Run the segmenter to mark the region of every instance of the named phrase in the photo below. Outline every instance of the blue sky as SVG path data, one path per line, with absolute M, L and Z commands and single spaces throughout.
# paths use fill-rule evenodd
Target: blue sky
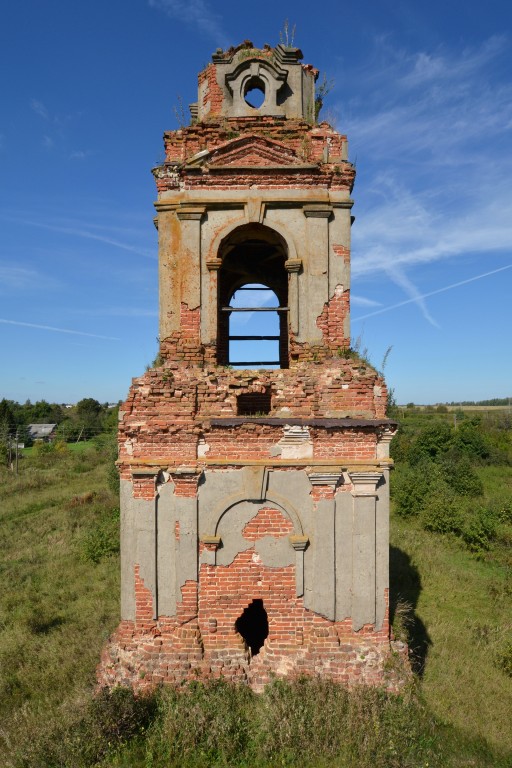
M 2 110 L 0 114 L 0 398 L 74 402 L 85 396 L 111 402 L 125 397 L 132 377 L 141 374 L 157 352 L 157 240 L 153 225 L 155 190 L 150 168 L 162 159 L 162 131 L 177 128 L 176 107 L 196 100 L 197 75 L 216 48 L 251 39 L 256 45 L 277 44 L 285 19 L 296 26 L 294 41 L 304 52 L 304 58 L 335 82 L 321 114 L 349 137 L 350 154 L 357 167 L 353 236 L 352 333 L 378 368 L 389 345 L 393 347 L 384 371 L 400 402 L 430 403 L 512 395 L 511 328 L 512 272 L 512 6 L 507 2 L 434 2 L 375 0 L 357 4 L 326 0 L 321 4 L 263 1 L 250 5 L 230 0 L 88 0 L 20 0 L 3 6 L 0 28 Z

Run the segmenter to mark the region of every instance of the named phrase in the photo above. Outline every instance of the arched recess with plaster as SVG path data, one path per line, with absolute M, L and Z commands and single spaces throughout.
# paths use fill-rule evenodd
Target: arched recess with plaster
M 265 499 L 249 501 L 246 496 L 236 495 L 224 499 L 224 503 L 217 506 L 210 515 L 207 523 L 213 533 L 217 548 L 210 561 L 212 565 L 230 565 L 238 554 L 254 548 L 263 565 L 271 568 L 295 565 L 296 596 L 304 595 L 304 553 L 309 539 L 304 533 L 302 521 L 297 511 L 287 498 L 278 493 L 266 493 Z M 266 533 L 265 526 L 260 530 L 257 542 L 243 535 L 247 525 L 264 510 L 276 510 L 291 526 L 278 534 L 271 525 Z
M 277 508 L 286 517 L 291 521 L 293 528 L 293 535 L 300 536 L 304 535 L 303 526 L 300 517 L 297 511 L 289 501 L 279 494 L 273 493 L 267 494 L 264 499 L 254 503 L 255 514 L 258 509 L 264 506 L 272 506 Z M 231 513 L 238 505 L 247 503 L 248 501 L 244 496 L 237 494 L 223 500 L 213 511 L 209 521 L 212 530 L 217 536 L 221 520 Z

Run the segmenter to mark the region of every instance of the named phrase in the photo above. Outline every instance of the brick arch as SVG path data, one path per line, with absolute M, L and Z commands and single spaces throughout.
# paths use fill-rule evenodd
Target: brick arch
M 241 216 L 234 221 L 231 221 L 218 231 L 215 237 L 211 240 L 207 256 L 207 260 L 216 260 L 221 249 L 222 243 L 237 229 L 249 223 L 260 223 L 260 205 L 255 206 L 247 205 L 247 216 Z M 290 232 L 282 226 L 272 222 L 272 225 L 262 224 L 266 228 L 274 231 L 282 238 L 286 245 L 288 252 L 288 260 L 297 260 L 297 251 L 294 240 Z

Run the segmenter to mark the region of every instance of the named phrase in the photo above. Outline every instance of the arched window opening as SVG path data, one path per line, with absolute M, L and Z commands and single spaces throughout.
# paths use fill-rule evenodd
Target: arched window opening
M 218 283 L 218 317 L 217 358 L 219 364 L 252 369 L 263 368 L 288 367 L 288 276 L 284 266 L 287 256 L 286 246 L 282 239 L 274 230 L 259 224 L 248 224 L 238 228 L 221 244 L 219 255 L 222 261 Z
M 252 108 L 257 109 L 261 108 L 265 100 L 265 84 L 262 79 L 256 76 L 252 76 L 247 82 L 244 89 L 244 99 L 247 105 Z
M 268 616 L 261 599 L 255 599 L 251 603 L 243 612 L 241 616 L 235 621 L 235 629 L 242 637 L 251 651 L 252 656 L 257 655 L 263 646 L 266 638 L 268 637 L 269 631 Z

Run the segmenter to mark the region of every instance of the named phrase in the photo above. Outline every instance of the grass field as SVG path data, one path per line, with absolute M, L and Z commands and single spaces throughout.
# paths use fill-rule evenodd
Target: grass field
M 178 695 L 171 691 L 149 700 L 134 700 L 129 692 L 93 699 L 94 672 L 103 643 L 118 622 L 118 499 L 111 486 L 111 448 L 104 444 L 79 444 L 81 448 L 51 452 L 32 451 L 21 463 L 18 477 L 0 468 L 0 528 L 2 536 L 0 611 L 0 765 L 13 768 L 50 768 L 60 766 L 143 766 L 149 768 L 180 766 L 304 766 L 408 768 L 512 766 L 512 686 L 505 662 L 510 637 L 512 585 L 510 549 L 505 538 L 484 553 L 472 554 L 456 536 L 435 534 L 423 529 L 418 519 L 393 517 L 391 546 L 393 598 L 396 632 L 408 636 L 415 654 L 420 680 L 399 698 L 360 690 L 351 695 L 314 682 L 274 686 L 262 697 L 222 685 L 206 691 L 200 687 Z M 512 468 L 484 466 L 479 469 L 487 494 L 511 492 Z

